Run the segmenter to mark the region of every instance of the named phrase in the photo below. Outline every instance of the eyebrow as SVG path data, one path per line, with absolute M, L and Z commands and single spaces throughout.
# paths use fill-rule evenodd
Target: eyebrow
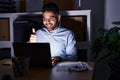
M 57 17 L 55 16 L 50 16 L 53 17 Z

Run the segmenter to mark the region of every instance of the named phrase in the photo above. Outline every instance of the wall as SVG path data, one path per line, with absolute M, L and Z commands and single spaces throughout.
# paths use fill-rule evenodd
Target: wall
M 81 9 L 86 10 L 90 9 L 91 11 L 91 32 L 92 38 L 91 36 L 92 42 L 99 36 L 99 34 L 98 29 L 99 31 L 99 29 L 104 27 L 104 6 L 105 0 L 81 0 Z M 91 59 L 95 60 L 94 59 L 93 54 L 91 54 Z M 92 46 L 92 43 L 91 44 Z
M 41 11 L 41 7 L 43 4 L 43 0 L 26 0 L 26 11 L 29 12 L 34 12 L 35 11 L 36 12 Z
M 115 25 L 111 23 L 114 21 L 119 21 L 120 22 L 120 7 L 119 9 L 120 5 L 120 0 L 106 0 L 105 13 L 105 28 L 109 29 L 110 28 L 116 26 L 120 26 L 120 24 L 119 25 Z
M 81 0 L 81 9 L 85 9 L 84 10 L 88 9 L 92 10 L 91 13 L 92 11 L 91 19 L 92 33 L 93 37 L 92 38 L 93 40 L 97 38 L 99 34 L 98 31 L 98 29 L 104 27 L 104 6 L 105 0 Z
M 41 11 L 42 6 L 41 8 L 42 4 L 43 6 L 43 0 L 26 0 L 26 11 L 29 12 L 34 12 L 35 11 L 36 12 Z M 16 11 L 19 12 L 20 12 L 20 2 L 19 4 L 20 0 L 15 0 L 16 2 Z
M 20 8 L 19 0 L 14 0 L 16 3 L 16 12 L 19 12 L 20 11 L 19 7 Z

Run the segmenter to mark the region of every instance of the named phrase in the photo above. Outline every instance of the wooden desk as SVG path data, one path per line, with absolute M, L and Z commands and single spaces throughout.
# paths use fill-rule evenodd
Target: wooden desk
M 26 76 L 22 77 L 16 77 L 15 80 L 92 80 L 93 75 L 93 71 L 92 70 L 90 71 L 76 72 L 62 72 L 56 71 L 56 68 L 51 69 L 47 69 L 43 68 L 45 69 L 41 68 L 43 69 L 39 68 L 30 68 L 28 74 Z M 89 65 L 93 67 L 94 65 L 94 63 L 92 62 L 88 62 Z

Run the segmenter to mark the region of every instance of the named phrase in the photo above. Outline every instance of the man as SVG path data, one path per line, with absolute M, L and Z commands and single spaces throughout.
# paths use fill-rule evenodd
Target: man
M 51 54 L 52 58 L 52 63 L 55 64 L 53 63 L 58 62 L 66 60 L 75 60 L 76 58 L 76 42 L 73 32 L 72 32 L 69 30 L 60 26 L 59 21 L 60 23 L 61 15 L 60 16 L 59 11 L 58 6 L 54 3 L 49 3 L 45 5 L 44 5 L 42 10 L 43 14 L 42 13 L 43 17 L 43 24 L 44 26 L 40 29 L 35 32 L 34 30 L 32 31 L 36 33 L 34 35 L 33 33 L 30 37 L 30 42 L 42 42 L 42 43 L 46 42 L 50 43 Z

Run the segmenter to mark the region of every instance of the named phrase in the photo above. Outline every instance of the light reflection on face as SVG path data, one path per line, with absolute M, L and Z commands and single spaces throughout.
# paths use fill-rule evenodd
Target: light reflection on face
M 52 12 L 48 11 L 47 11 L 43 13 L 43 23 L 46 28 L 50 31 L 54 31 L 58 26 L 58 23 L 60 19 L 60 15 L 57 15 Z

